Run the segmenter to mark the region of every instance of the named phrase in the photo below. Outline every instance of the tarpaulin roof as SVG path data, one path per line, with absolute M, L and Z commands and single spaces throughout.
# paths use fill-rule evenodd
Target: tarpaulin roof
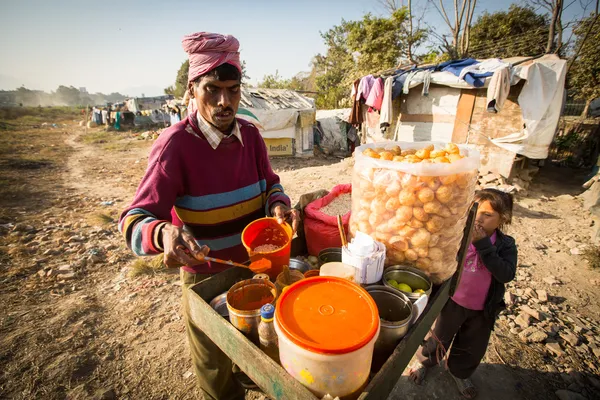
M 268 110 L 291 109 L 302 110 L 315 108 L 314 100 L 304 96 L 292 90 L 280 89 L 273 89 L 253 88 L 243 87 L 240 106 L 248 108 Z

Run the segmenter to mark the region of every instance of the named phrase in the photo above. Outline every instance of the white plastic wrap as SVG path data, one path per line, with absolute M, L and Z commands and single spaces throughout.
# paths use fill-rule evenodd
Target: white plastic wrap
M 450 277 L 457 268 L 456 257 L 462 237 L 467 211 L 473 199 L 480 161 L 479 151 L 466 146 L 457 146 L 463 158 L 447 163 L 390 161 L 368 157 L 362 153 L 367 149 L 391 149 L 399 147 L 404 151 L 411 149 L 421 150 L 432 144 L 435 151 L 443 149 L 447 144 L 430 142 L 387 142 L 363 145 L 356 149 L 352 191 L 352 213 L 350 223 L 350 235 L 360 230 L 386 245 L 386 265 L 413 265 L 427 273 L 433 283 L 441 283 Z

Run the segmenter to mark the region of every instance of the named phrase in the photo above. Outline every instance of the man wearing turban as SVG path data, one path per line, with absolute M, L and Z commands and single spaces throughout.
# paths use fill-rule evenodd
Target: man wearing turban
M 244 390 L 232 372 L 232 361 L 189 318 L 188 292 L 192 285 L 228 268 L 228 266 L 204 261 L 206 255 L 222 259 L 244 262 L 248 260 L 248 255 L 241 242 L 241 231 L 252 221 L 267 216 L 277 217 L 280 223 L 290 221 L 295 231 L 299 222 L 299 214 L 290 208 L 290 202 L 270 164 L 265 144 L 257 128 L 248 122 L 235 117 L 241 97 L 241 67 L 239 55 L 239 43 L 234 36 L 201 32 L 185 36 L 181 44 L 189 56 L 188 89 L 196 108 L 187 118 L 165 130 L 158 138 L 151 150 L 147 170 L 131 204 L 121 215 L 119 228 L 133 252 L 138 255 L 151 255 L 163 253 L 164 263 L 169 267 L 179 267 L 183 285 L 184 316 L 195 370 L 202 391 L 206 399 L 244 399 Z

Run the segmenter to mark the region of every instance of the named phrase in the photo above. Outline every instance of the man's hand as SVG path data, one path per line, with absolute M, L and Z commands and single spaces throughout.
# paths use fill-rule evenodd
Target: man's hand
M 291 223 L 292 228 L 293 232 L 292 235 L 297 231 L 300 221 L 300 214 L 298 210 L 289 208 L 288 206 L 282 203 L 275 203 L 271 210 L 271 215 L 277 219 L 279 224 L 286 222 Z
M 210 249 L 206 246 L 199 247 L 192 235 L 185 231 L 181 228 L 168 223 L 162 229 L 162 240 L 164 251 L 164 263 L 169 268 L 179 267 L 183 265 L 190 266 L 198 265 L 204 263 L 204 257 L 209 254 Z
M 472 242 L 475 242 L 484 238 L 487 237 L 487 234 L 483 228 L 479 225 L 475 224 L 473 227 Z

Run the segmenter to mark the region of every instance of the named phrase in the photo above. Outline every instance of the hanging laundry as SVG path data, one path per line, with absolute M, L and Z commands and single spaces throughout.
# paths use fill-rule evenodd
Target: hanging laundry
M 392 99 L 392 94 L 394 81 L 394 77 L 388 77 L 385 81 L 383 93 L 383 98 L 381 107 L 380 124 L 380 129 L 384 130 L 389 127 L 392 119 L 393 106 Z
M 510 70 L 508 66 L 503 66 L 503 67 L 495 71 L 490 81 L 487 91 L 487 111 L 491 113 L 497 113 L 501 111 L 510 91 Z
M 365 101 L 369 96 L 370 92 L 375 81 L 375 78 L 371 75 L 367 75 L 361 79 L 357 90 L 357 100 L 360 100 L 362 97 Z
M 384 86 L 384 82 L 382 78 L 375 78 L 370 92 L 365 104 L 377 110 L 380 110 L 383 99 Z
M 353 85 L 351 101 L 352 107 L 351 112 L 349 118 L 349 123 L 355 125 L 359 125 L 363 122 L 361 110 L 361 106 L 360 99 L 358 95 L 358 90 L 360 79 L 357 79 Z
M 428 96 L 429 94 L 429 86 L 430 86 L 432 70 L 426 70 L 428 71 L 424 71 L 423 78 L 423 82 L 422 95 L 424 96 Z

